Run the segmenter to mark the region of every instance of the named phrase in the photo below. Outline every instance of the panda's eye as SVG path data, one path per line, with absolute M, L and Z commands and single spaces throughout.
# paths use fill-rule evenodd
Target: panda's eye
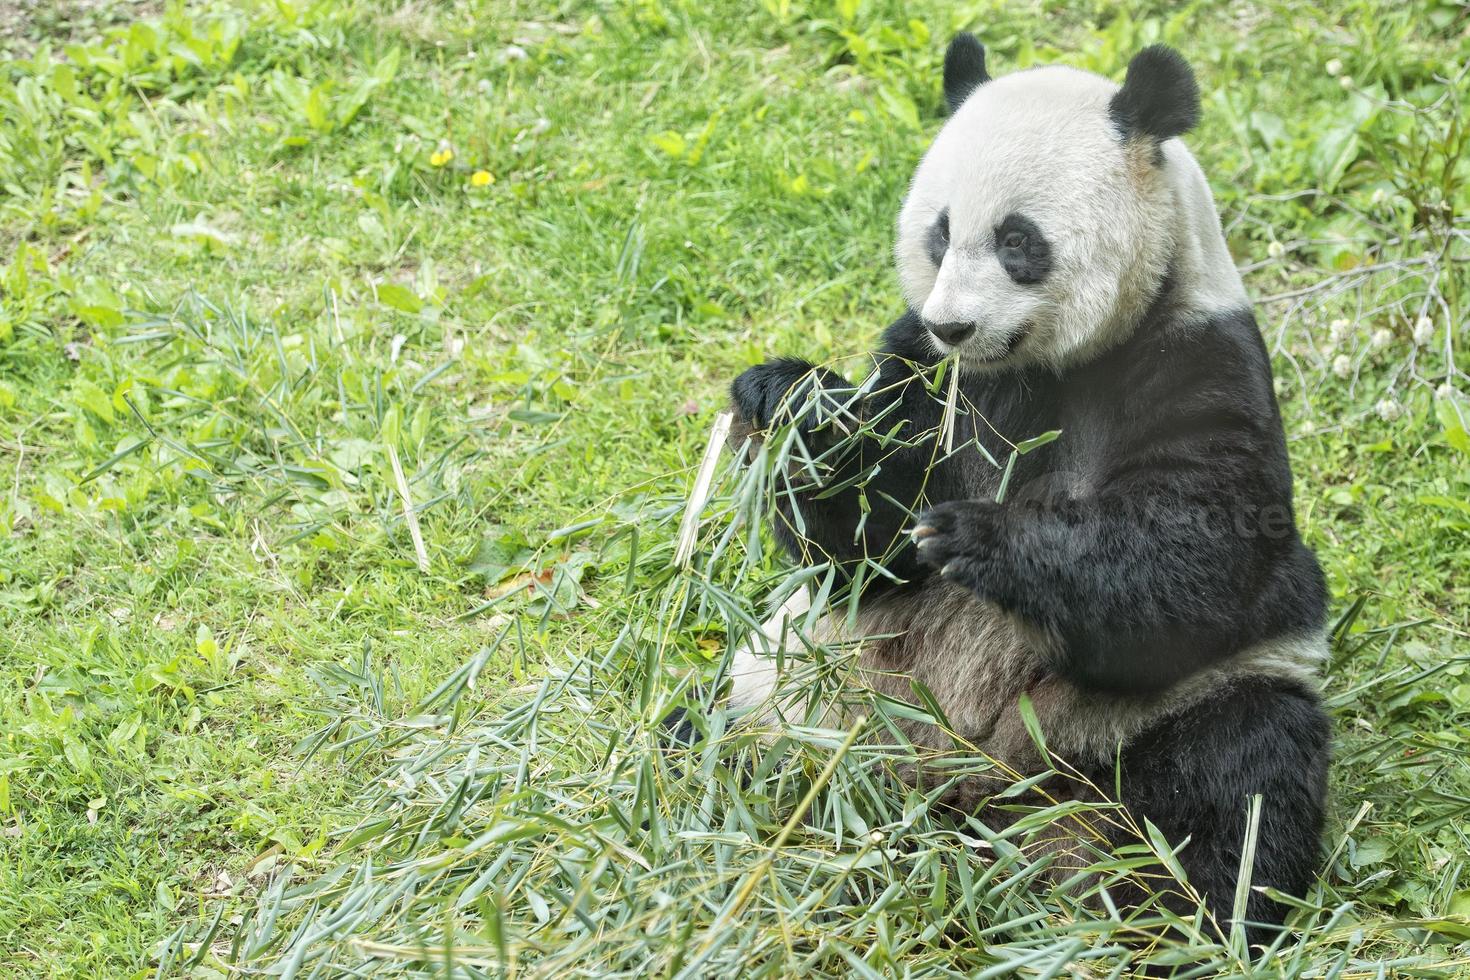
M 935 221 L 930 227 L 925 236 L 924 243 L 929 260 L 936 268 L 940 267 L 948 250 L 950 242 L 950 229 L 948 208 L 940 211 Z
M 995 228 L 996 258 L 1012 279 L 1018 284 L 1031 285 L 1043 281 L 1052 269 L 1052 251 L 1046 235 L 1032 220 L 1017 212 L 1006 216 Z

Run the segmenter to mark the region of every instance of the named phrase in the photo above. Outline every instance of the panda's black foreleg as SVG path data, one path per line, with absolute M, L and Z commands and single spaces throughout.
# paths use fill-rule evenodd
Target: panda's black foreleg
M 1053 667 L 1087 689 L 1134 695 L 1161 691 L 1234 653 L 1272 638 L 1320 630 L 1323 583 L 1314 562 L 1294 559 L 1289 544 L 1260 534 L 1240 533 L 1199 503 L 1203 493 L 1188 498 L 1110 494 L 1093 498 L 1005 502 L 949 500 L 922 513 L 913 532 L 919 561 L 1060 639 Z
M 1121 758 L 1123 801 L 1135 817 L 1150 819 L 1174 845 L 1189 839 L 1179 858 L 1194 888 L 1203 896 L 1222 931 L 1229 932 L 1251 797 L 1261 794 L 1262 804 L 1251 883 L 1299 896 L 1307 892 L 1318 870 L 1330 747 L 1330 725 L 1314 694 L 1288 681 L 1257 677 L 1238 681 L 1185 712 L 1162 721 L 1124 746 Z M 1287 909 L 1253 889 L 1246 906 L 1247 935 L 1252 944 L 1271 943 Z M 1177 904 L 1182 913 L 1192 912 L 1192 903 L 1182 897 Z M 1111 773 L 1100 775 L 1102 786 L 1111 783 Z
M 745 370 L 732 383 L 730 391 L 738 429 L 744 432 L 764 430 L 785 420 L 794 421 L 799 431 L 806 436 L 839 416 L 843 407 L 842 391 L 852 392 L 852 386 L 833 371 L 818 367 L 805 360 L 784 357 L 773 359 Z
M 792 558 L 807 564 L 829 561 L 848 576 L 865 560 L 879 561 L 894 577 L 911 578 L 918 574 L 913 548 L 904 535 L 927 479 L 932 446 L 887 444 L 858 434 L 867 417 L 922 431 L 939 417 L 914 374 L 895 360 L 886 361 L 873 395 L 859 399 L 857 389 L 834 373 L 797 359 L 778 358 L 745 370 L 731 385 L 732 406 L 736 415 L 731 441 L 738 445 L 789 418 L 811 454 L 824 457 L 822 481 L 813 481 L 805 467 L 797 466 L 774 495 L 773 531 Z

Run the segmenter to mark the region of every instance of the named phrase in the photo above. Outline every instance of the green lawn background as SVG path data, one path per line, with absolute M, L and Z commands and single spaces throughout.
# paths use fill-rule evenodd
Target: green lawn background
M 1302 954 L 1318 969 L 1412 955 L 1451 972 L 1470 958 L 1467 810 L 1470 806 L 1470 486 L 1463 364 L 1470 250 L 1466 7 L 1456 3 L 1046 4 L 631 0 L 601 3 L 318 0 L 113 4 L 0 2 L 9 57 L 0 67 L 0 957 L 19 975 L 121 975 L 193 957 L 208 972 L 243 954 L 229 932 L 273 883 L 330 869 L 382 772 L 383 729 L 413 730 L 416 705 L 468 662 L 478 672 L 458 711 L 489 718 L 526 699 L 550 669 L 606 655 L 623 625 L 650 614 L 681 502 L 729 377 L 772 352 L 835 360 L 867 350 L 901 305 L 889 262 L 892 223 L 912 168 L 940 120 L 938 63 L 954 30 L 978 31 L 997 74 L 1055 60 L 1119 77 L 1131 53 L 1156 40 L 1176 45 L 1200 73 L 1205 121 L 1188 139 L 1209 177 L 1275 359 L 1305 535 L 1322 557 L 1344 627 L 1327 682 L 1339 734 L 1330 868 L 1314 901 L 1350 908 Z M 492 950 L 546 928 L 512 885 L 496 911 L 468 907 L 463 925 Z M 666 651 L 675 672 L 716 658 L 725 644 L 706 616 Z M 397 457 L 422 531 L 422 568 L 392 460 Z M 626 527 L 641 527 L 651 563 L 627 548 Z M 679 972 L 667 939 L 649 971 Z M 391 949 L 368 960 L 381 966 L 425 959 Z M 372 751 L 330 747 L 373 729 Z

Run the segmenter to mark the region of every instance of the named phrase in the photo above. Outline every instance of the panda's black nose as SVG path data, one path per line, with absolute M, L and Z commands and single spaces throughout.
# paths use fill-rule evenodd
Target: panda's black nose
M 975 332 L 975 327 L 974 323 L 958 322 L 937 324 L 933 323 L 926 324 L 927 329 L 940 341 L 951 346 L 960 344 Z

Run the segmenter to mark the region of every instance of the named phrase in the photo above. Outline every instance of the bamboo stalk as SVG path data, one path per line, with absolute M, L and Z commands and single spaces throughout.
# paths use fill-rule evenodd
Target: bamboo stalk
M 685 568 L 692 559 L 699 525 L 699 516 L 708 500 L 708 496 L 721 450 L 726 439 L 732 422 L 732 413 L 723 411 L 717 415 L 712 426 L 709 439 L 692 489 L 688 498 L 678 534 L 675 554 L 673 562 L 676 567 Z
M 941 428 L 944 450 L 947 456 L 953 452 L 954 437 L 957 419 L 957 406 L 959 395 L 959 360 L 957 355 L 948 366 L 950 374 L 948 391 L 941 424 Z

